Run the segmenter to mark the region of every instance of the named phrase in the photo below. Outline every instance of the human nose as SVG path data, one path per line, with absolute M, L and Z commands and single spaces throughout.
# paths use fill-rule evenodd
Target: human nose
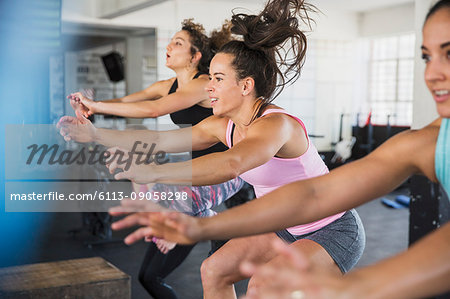
M 443 62 L 438 59 L 431 59 L 427 64 L 425 70 L 425 80 L 428 81 L 434 81 L 443 80 L 444 78 L 443 67 L 442 63 Z
M 212 80 L 211 78 L 205 87 L 205 89 L 208 93 L 213 91 L 213 87 Z

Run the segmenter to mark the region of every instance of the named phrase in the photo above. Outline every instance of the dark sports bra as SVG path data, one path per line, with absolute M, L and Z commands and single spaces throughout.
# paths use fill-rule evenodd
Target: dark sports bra
M 189 125 L 193 126 L 209 116 L 213 115 L 212 108 L 206 108 L 197 104 L 185 109 L 171 113 L 170 117 L 173 122 L 180 127 L 185 127 Z M 227 150 L 227 148 L 223 143 L 219 143 L 207 149 L 199 151 L 192 151 L 192 158 L 199 157 L 211 153 L 215 152 L 219 152 Z M 169 90 L 169 94 L 176 92 L 178 85 L 177 79 L 176 79 Z M 194 80 L 204 73 L 199 72 L 194 76 Z

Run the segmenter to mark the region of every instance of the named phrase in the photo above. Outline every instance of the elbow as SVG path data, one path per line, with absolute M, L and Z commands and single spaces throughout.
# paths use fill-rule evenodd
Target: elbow
M 162 116 L 162 115 L 158 110 L 153 108 L 148 108 L 150 109 L 145 109 L 143 115 L 144 113 L 145 117 L 150 118 L 156 118 L 160 116 Z
M 234 157 L 231 157 L 227 162 L 225 173 L 227 181 L 228 180 L 230 180 L 236 178 L 243 173 L 242 164 L 240 160 Z

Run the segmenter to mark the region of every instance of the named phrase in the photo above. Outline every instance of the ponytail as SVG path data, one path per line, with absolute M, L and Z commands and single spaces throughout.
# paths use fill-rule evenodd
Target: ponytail
M 306 3 L 302 0 L 270 0 L 258 15 L 250 15 L 241 13 L 232 15 L 231 24 L 231 33 L 242 36 L 242 41 L 232 41 L 226 44 L 220 51 L 234 56 L 232 63 L 239 80 L 250 76 L 254 79 L 256 96 L 262 100 L 258 102 L 252 121 L 261 115 L 264 110 L 282 91 L 286 84 L 293 83 L 299 76 L 304 63 L 307 46 L 306 36 L 300 28 L 299 20 L 310 27 L 312 20 L 307 13 L 318 11 L 315 7 Z

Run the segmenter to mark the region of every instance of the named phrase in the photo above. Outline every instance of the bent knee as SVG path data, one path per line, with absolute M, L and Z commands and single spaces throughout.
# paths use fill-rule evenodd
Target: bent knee
M 234 282 L 235 271 L 233 271 L 233 267 L 228 263 L 220 258 L 216 257 L 213 255 L 203 261 L 200 269 L 201 273 L 201 276 L 203 283 L 222 284 L 229 284 Z

